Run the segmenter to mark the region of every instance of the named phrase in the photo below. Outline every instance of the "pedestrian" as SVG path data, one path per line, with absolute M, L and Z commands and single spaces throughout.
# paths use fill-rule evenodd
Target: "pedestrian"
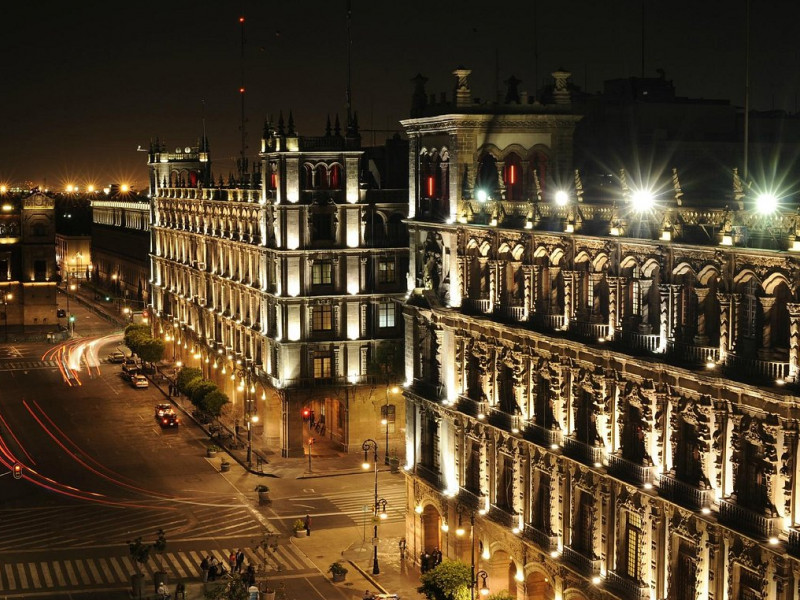
M 423 551 L 421 555 L 420 564 L 421 571 L 422 573 L 426 573 L 428 571 L 429 555 L 427 551 Z
M 311 532 L 311 519 L 309 514 L 307 514 L 305 518 L 305 523 L 304 521 L 307 536 L 310 536 Z
M 256 578 L 255 568 L 252 564 L 248 565 L 245 576 L 247 583 L 251 586 L 255 586 Z
M 374 596 L 374 594 L 367 589 L 364 594 L 363 599 L 364 600 L 373 600 Z
M 259 600 L 260 594 L 261 596 L 260 591 L 258 587 L 254 584 L 251 584 L 248 588 L 249 599 L 247 600 Z
M 218 563 L 216 557 L 211 556 L 209 560 L 209 576 L 208 580 L 213 582 L 216 579 Z
M 237 552 L 235 556 L 236 560 L 236 572 L 242 573 L 241 572 L 245 556 L 243 550 L 240 548 Z
M 239 435 L 240 427 L 238 421 L 238 419 L 235 423 L 235 435 L 238 439 Z
M 313 428 L 315 424 L 315 415 L 313 409 L 310 413 L 309 420 L 309 428 Z
M 405 560 L 406 556 L 406 539 L 402 538 L 399 542 L 398 544 L 400 553 L 400 557 L 401 561 Z
M 168 595 L 168 594 L 164 581 L 160 582 L 157 590 L 157 594 L 159 595 L 161 599 L 166 599 Z
M 237 567 L 237 559 L 236 552 L 232 551 L 229 556 L 228 559 L 229 566 L 231 571 L 231 573 L 235 572 Z
M 434 562 L 433 567 L 437 566 L 441 564 L 442 558 L 442 553 L 438 547 L 434 550 L 433 556 L 434 554 Z
M 209 578 L 209 574 L 210 564 L 209 557 L 205 556 L 201 561 L 200 566 L 202 573 L 202 579 L 205 584 Z

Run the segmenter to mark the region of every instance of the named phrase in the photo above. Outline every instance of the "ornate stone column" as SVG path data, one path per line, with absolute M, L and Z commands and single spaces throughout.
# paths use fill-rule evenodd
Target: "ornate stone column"
M 527 321 L 532 310 L 533 286 L 533 267 L 526 265 L 522 266 L 523 272 L 523 320 Z
M 563 271 L 564 291 L 564 308 L 563 315 L 565 319 L 565 327 L 568 327 L 571 320 L 574 314 L 573 298 L 574 288 L 574 279 L 575 273 L 572 271 Z
M 532 265 L 532 286 L 531 309 L 533 313 L 540 312 L 541 295 L 542 269 L 541 265 Z
M 497 292 L 497 284 L 496 261 L 488 261 L 488 277 L 489 281 L 488 292 L 488 298 L 489 302 L 488 313 L 492 313 L 495 307 Z
M 695 288 L 694 291 L 697 297 L 697 309 L 695 325 L 696 323 L 696 334 L 693 340 L 694 344 L 703 346 L 707 345 L 709 341 L 706 330 L 705 304 L 708 296 L 709 288 Z
M 660 302 L 659 311 L 659 335 L 661 339 L 660 344 L 660 351 L 666 351 L 666 342 L 671 336 L 672 332 L 671 328 L 672 322 L 672 308 L 671 304 L 672 298 L 671 294 L 672 290 L 670 284 L 659 284 L 659 291 Z
M 498 193 L 499 197 L 498 200 L 505 200 L 506 196 L 505 167 L 504 161 L 497 161 L 496 165 L 498 180 L 497 182 L 498 186 Z
M 720 361 L 724 362 L 726 357 L 730 350 L 731 346 L 731 324 L 730 320 L 731 304 L 731 295 L 726 293 L 718 293 L 718 299 L 720 306 L 720 328 L 719 345 Z
M 789 315 L 790 326 L 789 355 L 789 379 L 793 381 L 798 381 L 798 376 L 800 357 L 800 303 L 788 303 L 787 308 Z

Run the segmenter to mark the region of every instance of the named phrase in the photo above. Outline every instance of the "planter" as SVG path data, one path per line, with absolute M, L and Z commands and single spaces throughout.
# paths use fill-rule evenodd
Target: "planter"
M 220 465 L 220 468 L 221 472 L 226 472 L 230 470 L 230 463 L 227 461 L 223 460 Z
M 275 594 L 276 594 L 275 590 L 267 589 L 269 590 L 264 591 L 262 595 L 262 600 L 275 600 Z
M 346 573 L 334 573 L 333 572 L 332 577 L 333 582 L 341 582 L 345 581 L 346 575 Z
M 269 492 L 258 492 L 258 497 L 260 506 L 261 505 L 266 505 L 271 504 L 271 500 L 269 494 Z
M 207 449 L 207 456 L 208 458 L 212 458 L 216 457 L 217 453 L 217 450 Z
M 306 536 L 306 530 L 304 529 L 294 529 L 295 537 L 300 538 Z
M 140 574 L 135 574 L 131 576 L 132 592 L 132 597 L 135 599 L 140 599 L 144 597 L 145 593 L 144 589 L 145 587 L 145 579 L 144 575 Z
M 397 473 L 399 470 L 399 465 L 400 463 L 399 458 L 393 457 L 394 458 L 390 458 L 389 465 L 390 463 L 390 472 L 393 473 Z
M 167 584 L 167 573 L 163 571 L 157 571 L 153 573 L 154 590 L 157 595 L 159 586 L 162 583 Z

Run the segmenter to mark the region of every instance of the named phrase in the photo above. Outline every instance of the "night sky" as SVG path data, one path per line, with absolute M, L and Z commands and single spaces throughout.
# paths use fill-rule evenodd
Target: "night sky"
M 322 135 L 327 113 L 344 115 L 346 76 L 346 0 L 194 1 L 179 0 L 10 2 L 3 2 L 0 40 L 0 182 L 20 183 L 26 180 L 52 188 L 126 181 L 146 185 L 146 154 L 135 151 L 157 135 L 170 148 L 192 144 L 200 134 L 204 102 L 215 174 L 228 174 L 239 151 L 240 15 L 246 16 L 245 70 L 248 154 L 257 153 L 264 116 L 292 109 L 300 134 Z M 592 92 L 600 91 L 604 79 L 641 75 L 641 0 L 520 2 L 443 2 L 352 0 L 352 89 L 365 143 L 385 138 L 407 117 L 413 87 L 409 80 L 419 71 L 429 78 L 427 93 L 453 92 L 452 70 L 460 64 L 472 69 L 472 95 L 486 99 L 494 95 L 495 82 L 513 74 L 524 81 L 519 88 L 533 93 L 536 71 L 535 50 L 538 46 L 538 82 L 547 84 L 550 72 L 561 66 L 573 73 L 573 83 Z M 661 67 L 682 96 L 727 99 L 742 106 L 744 99 L 745 0 L 693 2 L 645 2 L 645 76 L 654 76 Z M 800 88 L 799 3 L 795 0 L 751 2 L 751 107 L 796 112 Z

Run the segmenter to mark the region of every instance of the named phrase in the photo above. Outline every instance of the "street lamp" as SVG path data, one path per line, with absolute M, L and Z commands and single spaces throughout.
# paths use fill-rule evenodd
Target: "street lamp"
M 489 589 L 486 582 L 488 577 L 488 573 L 484 570 L 482 570 L 477 572 L 473 578 L 472 583 L 472 589 L 473 593 L 478 584 L 478 579 L 480 576 L 481 580 L 480 594 L 483 596 L 487 596 L 489 593 Z
M 371 448 L 373 452 L 374 473 L 375 477 L 374 482 L 374 529 L 373 544 L 374 548 L 373 561 L 373 575 L 379 575 L 380 571 L 378 559 L 378 509 L 379 505 L 378 490 L 378 445 L 376 441 L 371 439 L 366 439 L 362 444 L 362 448 L 364 452 L 364 461 L 361 466 L 367 471 L 369 468 L 368 453 Z
M 392 387 L 391 390 L 387 385 L 386 392 L 386 399 L 382 423 L 385 427 L 385 465 L 389 465 L 390 462 L 388 453 L 389 443 L 389 392 L 396 394 L 399 390 L 397 386 Z
M 13 298 L 13 293 L 3 293 L 4 316 L 5 334 L 4 338 L 4 342 L 8 342 L 8 311 L 7 307 L 9 303 Z
M 471 563 L 471 578 L 474 583 L 476 581 L 475 566 L 475 551 L 474 534 L 475 510 L 470 508 L 470 520 L 470 541 L 471 551 L 470 555 Z M 456 536 L 460 537 L 464 535 L 465 531 L 462 525 L 462 505 L 458 504 L 456 508 L 458 516 L 458 525 L 456 531 Z M 474 591 L 475 587 L 474 584 L 471 588 L 471 600 L 474 600 Z

